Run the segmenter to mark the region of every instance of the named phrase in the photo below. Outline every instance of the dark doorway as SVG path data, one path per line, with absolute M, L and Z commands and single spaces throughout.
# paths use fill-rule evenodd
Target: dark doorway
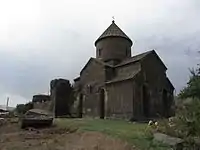
M 144 84 L 143 89 L 143 112 L 145 117 L 149 117 L 149 106 L 150 108 L 149 103 L 149 96 L 148 89 Z
M 168 105 L 167 92 L 164 88 L 162 95 L 163 105 L 163 113 L 164 117 L 168 117 L 168 108 L 169 106 Z
M 79 100 L 78 111 L 78 117 L 81 118 L 82 118 L 82 114 L 83 106 L 83 94 L 80 94 Z
M 105 115 L 105 93 L 104 89 L 101 89 L 100 92 L 100 119 L 104 119 Z

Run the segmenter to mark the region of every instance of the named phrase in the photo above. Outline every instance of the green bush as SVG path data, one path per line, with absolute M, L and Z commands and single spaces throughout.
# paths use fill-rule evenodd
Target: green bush
M 176 124 L 177 124 L 179 129 L 182 131 L 183 135 L 183 136 L 187 137 L 192 136 L 200 136 L 200 100 L 198 99 L 192 99 L 191 102 L 188 103 L 182 106 L 177 112 L 177 120 Z
M 198 99 L 190 99 L 192 100 L 184 104 L 182 104 L 179 108 L 178 106 L 177 112 L 175 117 L 168 119 L 164 119 L 159 121 L 157 131 L 173 136 L 178 137 L 185 139 L 186 139 L 189 137 L 200 137 L 200 100 Z
M 200 68 L 199 68 L 195 70 L 193 69 L 194 70 L 190 70 L 191 75 L 189 80 L 185 88 L 184 87 L 182 91 L 181 89 L 181 91 L 178 96 L 180 96 L 178 97 L 182 99 L 189 98 L 196 98 L 200 99 Z
M 178 100 L 176 102 L 177 107 L 176 110 L 176 116 L 171 119 L 166 119 L 159 121 L 158 131 L 159 131 L 166 134 L 184 139 L 184 147 L 187 149 L 195 149 L 195 147 L 199 147 L 200 145 L 198 141 L 200 141 L 200 68 L 198 68 L 198 69 L 190 71 L 191 75 L 189 80 L 185 88 L 180 92 L 178 96 Z
M 23 114 L 27 112 L 29 110 L 33 108 L 33 106 L 32 102 L 29 102 L 25 104 L 18 104 L 16 107 L 15 111 L 19 114 Z
M 195 71 L 194 69 L 190 71 L 191 75 L 186 87 L 180 92 L 179 97 L 181 99 L 187 99 L 185 103 L 183 100 L 182 105 L 179 106 L 177 110 L 177 122 L 176 122 L 178 129 L 182 131 L 184 137 L 191 137 L 189 136 L 195 137 L 200 136 L 200 94 L 200 68 L 198 67 Z

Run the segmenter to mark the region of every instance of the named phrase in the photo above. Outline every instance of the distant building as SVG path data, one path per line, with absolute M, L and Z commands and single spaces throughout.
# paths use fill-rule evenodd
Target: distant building
M 9 114 L 9 111 L 2 109 L 0 109 L 0 116 L 3 115 Z
M 15 108 L 16 107 L 11 107 L 4 105 L 0 105 L 0 110 L 3 111 L 8 111 L 9 112 L 14 110 Z
M 0 117 L 4 116 L 5 115 L 10 114 L 8 113 L 14 111 L 15 108 L 13 107 L 8 107 L 4 105 L 0 105 Z
M 70 83 L 69 80 L 63 79 L 55 79 L 50 82 L 50 95 L 46 95 L 42 94 L 34 95 L 32 99 L 33 107 L 35 109 L 40 109 L 52 112 L 53 113 L 55 117 L 59 117 L 64 116 L 71 115 L 70 112 L 69 108 L 71 107 L 68 105 L 72 103 L 72 102 L 70 103 L 71 97 L 70 99 L 72 92 L 72 88 Z
M 147 118 L 161 116 L 168 117 L 174 113 L 171 106 L 174 104 L 173 94 L 174 88 L 167 76 L 166 73 L 167 68 L 154 50 L 148 51 L 138 55 L 132 56 L 131 52 L 132 40 L 113 22 L 95 42 L 96 50 L 96 58 L 90 58 L 89 60 L 80 72 L 80 76 L 74 80 L 74 87 L 76 91 L 77 102 L 74 102 L 77 104 L 79 116 L 90 116 L 104 118 L 104 117 L 111 118 L 125 118 L 129 119 L 138 118 Z
M 38 95 L 34 95 L 32 99 L 33 107 L 35 109 L 41 109 L 49 111 L 53 111 L 51 109 L 51 105 L 50 96 L 49 95 L 39 94 Z

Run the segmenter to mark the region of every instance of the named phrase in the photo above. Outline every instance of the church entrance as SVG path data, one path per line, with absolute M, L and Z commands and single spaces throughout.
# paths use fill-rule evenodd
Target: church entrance
M 101 89 L 100 92 L 100 119 L 104 119 L 105 115 L 105 93 L 104 89 Z
M 149 106 L 150 108 L 149 103 L 149 97 L 147 85 L 146 87 L 144 84 L 143 88 L 142 92 L 143 90 L 143 112 L 145 117 L 149 117 Z
M 83 104 L 83 94 L 80 94 L 79 98 L 78 111 L 78 117 L 81 118 L 82 118 Z

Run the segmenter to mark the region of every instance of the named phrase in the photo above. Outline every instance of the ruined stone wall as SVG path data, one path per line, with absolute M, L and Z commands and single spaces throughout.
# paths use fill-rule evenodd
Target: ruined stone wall
M 32 102 L 39 102 L 50 101 L 50 96 L 49 95 L 37 94 L 39 95 L 34 95 L 32 99 Z
M 52 111 L 51 106 L 50 96 L 48 95 L 34 95 L 32 99 L 33 107 L 35 109 L 41 109 L 49 111 Z
M 36 109 L 41 109 L 49 111 L 53 111 L 51 109 L 51 101 L 48 101 L 44 102 L 34 102 L 33 104 L 33 108 Z
M 72 102 L 71 101 L 72 88 L 70 83 L 69 80 L 61 79 L 54 79 L 56 80 L 52 80 L 50 84 L 51 88 L 51 100 L 54 106 L 53 110 L 55 115 L 55 117 L 70 115 L 70 106 Z

